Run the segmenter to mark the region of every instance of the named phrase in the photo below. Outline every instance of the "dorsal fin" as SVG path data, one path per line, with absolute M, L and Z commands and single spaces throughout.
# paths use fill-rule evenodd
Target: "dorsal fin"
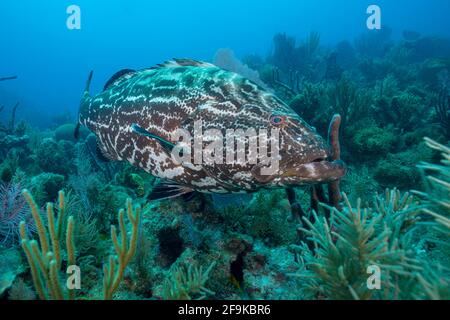
M 215 67 L 216 66 L 210 63 L 186 58 L 180 59 L 174 58 L 173 60 L 167 61 L 161 64 L 159 64 L 149 69 L 168 68 L 173 68 L 187 66 L 211 67 Z
M 130 76 L 136 72 L 135 70 L 129 69 L 122 69 L 114 74 L 107 82 L 105 85 L 103 90 L 105 91 L 106 90 L 110 87 L 114 85 L 120 80 L 126 76 Z

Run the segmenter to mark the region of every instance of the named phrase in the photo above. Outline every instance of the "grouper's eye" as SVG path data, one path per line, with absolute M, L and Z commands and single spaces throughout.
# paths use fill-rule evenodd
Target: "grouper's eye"
M 285 116 L 277 115 L 272 115 L 270 118 L 270 123 L 273 125 L 278 126 L 282 125 L 286 122 L 286 118 Z

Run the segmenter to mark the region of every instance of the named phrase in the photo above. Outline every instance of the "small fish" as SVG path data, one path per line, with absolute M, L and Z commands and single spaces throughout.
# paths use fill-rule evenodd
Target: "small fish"
M 332 182 L 342 177 L 347 169 L 341 160 L 331 160 L 332 153 L 329 146 L 322 137 L 297 114 L 277 97 L 246 78 L 208 63 L 186 59 L 176 59 L 152 68 L 136 71 L 128 69 L 117 72 L 106 84 L 103 92 L 91 97 L 89 91 L 92 73 L 89 77 L 79 111 L 79 125 L 84 125 L 96 135 L 101 153 L 111 161 L 126 161 L 165 181 L 153 190 L 150 199 L 170 198 L 198 191 L 205 193 L 238 193 L 253 192 L 263 188 L 288 188 L 294 186 Z M 204 130 L 215 129 L 225 134 L 226 130 L 255 128 L 256 132 L 278 128 L 280 145 L 278 158 L 279 170 L 269 175 L 262 173 L 263 163 L 200 163 L 175 161 L 171 153 L 179 142 L 174 134 L 182 128 L 194 136 L 195 121 L 201 121 Z

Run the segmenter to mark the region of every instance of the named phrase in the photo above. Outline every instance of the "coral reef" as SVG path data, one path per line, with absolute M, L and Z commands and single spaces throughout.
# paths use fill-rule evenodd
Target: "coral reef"
M 431 215 L 435 220 L 437 228 L 443 235 L 444 239 L 448 239 L 450 235 L 450 205 L 448 197 L 448 193 L 450 189 L 450 181 L 449 177 L 450 167 L 450 148 L 438 143 L 430 138 L 425 138 L 428 147 L 441 152 L 443 160 L 441 165 L 435 165 L 424 162 L 419 166 L 425 179 L 425 192 L 414 192 L 426 200 L 424 209 L 423 210 L 426 214 Z M 449 245 L 446 241 L 441 243 L 445 246 Z
M 118 238 L 116 228 L 111 225 L 111 237 L 117 257 L 116 259 L 112 254 L 109 258 L 109 262 L 104 266 L 104 272 L 103 285 L 104 299 L 107 300 L 111 299 L 118 288 L 123 278 L 125 270 L 131 259 L 133 258 L 136 251 L 138 235 L 140 223 L 141 208 L 139 206 L 135 209 L 132 208 L 132 203 L 131 199 L 127 199 L 127 216 L 132 225 L 131 239 L 127 239 L 127 233 L 124 220 L 124 210 L 119 210 L 119 223 L 121 239 L 119 242 Z
M 450 94 L 447 93 L 444 89 L 439 95 L 438 101 L 435 105 L 435 109 L 437 117 L 438 117 L 439 123 L 443 130 L 447 139 L 450 139 Z
M 425 256 L 420 255 L 415 244 L 419 237 L 424 237 L 429 241 L 435 241 L 436 234 L 433 230 L 438 230 L 446 240 L 449 234 L 448 207 L 448 162 L 450 149 L 427 138 L 427 145 L 433 149 L 441 151 L 444 158 L 443 165 L 422 164 L 419 168 L 435 173 L 426 177 L 428 185 L 426 192 L 414 192 L 426 200 L 420 204 L 408 192 L 402 195 L 399 190 L 386 190 L 385 195 L 376 197 L 371 207 L 363 207 L 359 198 L 355 208 L 344 194 L 346 207 L 342 212 L 333 207 L 333 219 L 328 219 L 313 212 L 314 222 L 304 219 L 308 227 L 300 229 L 307 234 L 314 245 L 312 249 L 305 245 L 294 247 L 300 266 L 299 272 L 294 275 L 307 282 L 305 290 L 312 297 L 319 297 L 331 299 L 447 299 L 449 294 L 448 271 L 449 261 L 447 252 L 442 261 L 430 257 L 430 253 Z M 374 266 L 386 271 L 381 279 L 381 285 L 385 290 L 373 291 L 366 284 L 368 269 Z M 435 218 L 435 228 L 418 231 L 423 227 L 421 211 Z M 439 243 L 448 249 L 448 243 L 444 242 Z
M 24 271 L 24 267 L 22 263 L 22 258 L 18 250 L 14 248 L 2 248 L 0 245 L 0 297 L 4 297 L 5 293 L 9 290 L 13 288 L 13 285 L 17 277 Z
M 232 50 L 228 49 L 219 49 L 216 53 L 214 60 L 214 64 L 226 70 L 232 71 L 241 75 L 251 80 L 261 86 L 266 87 L 264 83 L 260 78 L 258 71 L 253 70 L 246 65 L 239 61 L 235 56 Z
M 20 231 L 22 242 L 22 247 L 27 258 L 36 291 L 40 299 L 44 300 L 49 299 L 59 300 L 66 299 L 74 299 L 75 295 L 75 288 L 70 289 L 65 286 L 61 281 L 60 271 L 62 262 L 63 233 L 65 229 L 65 240 L 67 260 L 67 266 L 76 266 L 76 256 L 73 236 L 74 224 L 73 216 L 66 217 L 64 192 L 60 191 L 59 196 L 57 215 L 55 217 L 54 206 L 51 202 L 47 204 L 47 228 L 35 202 L 28 190 L 24 190 L 23 195 L 29 204 L 36 226 L 39 239 L 39 243 L 35 240 L 30 240 L 26 233 L 25 222 L 21 222 L 20 227 Z
M 33 290 L 21 279 L 19 278 L 20 279 L 16 280 L 11 288 L 9 295 L 9 299 L 12 300 L 35 300 L 36 297 Z
M 346 40 L 330 46 L 321 43 L 320 34 L 313 32 L 299 40 L 281 32 L 274 37 L 272 51 L 266 57 L 251 53 L 240 61 L 230 49 L 220 49 L 214 61 L 224 68 L 237 72 L 272 91 L 329 141 L 332 160 L 343 159 L 348 165 L 348 176 L 329 185 L 327 195 L 322 185 L 298 187 L 287 190 L 263 190 L 254 194 L 236 195 L 194 195 L 191 200 L 148 201 L 147 197 L 159 181 L 141 170 L 127 164 L 107 162 L 97 151 L 96 137 L 83 129 L 75 140 L 73 118 L 68 110 L 56 113 L 49 129 L 34 128 L 28 123 L 16 121 L 17 104 L 0 127 L 0 297 L 10 299 L 384 299 L 450 299 L 449 193 L 450 159 L 449 72 L 450 40 L 405 31 L 402 40 L 393 40 L 387 29 L 363 34 L 354 41 Z M 66 267 L 73 264 L 79 266 L 83 273 L 80 290 L 66 289 Z M 370 276 L 380 271 L 380 283 L 368 281 Z M 369 288 L 380 285 L 380 291 Z
M 31 213 L 28 209 L 25 200 L 21 195 L 22 187 L 20 183 L 9 182 L 11 183 L 0 185 L 0 244 L 6 247 L 12 247 L 18 245 L 20 237 L 19 234 L 19 225 L 22 221 L 25 222 L 25 228 L 28 235 L 35 231 L 35 227 L 32 221 Z
M 198 299 L 200 300 L 213 295 L 214 293 L 205 287 L 206 282 L 208 281 L 210 272 L 215 267 L 215 261 L 205 270 L 203 270 L 203 266 L 198 267 L 190 264 L 189 266 L 177 266 L 172 269 L 171 274 L 164 284 L 164 289 L 163 298 L 169 300 L 191 300 L 194 295 L 198 295 Z

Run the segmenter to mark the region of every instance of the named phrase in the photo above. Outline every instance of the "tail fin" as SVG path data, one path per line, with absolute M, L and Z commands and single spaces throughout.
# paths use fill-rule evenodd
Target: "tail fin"
M 80 103 L 78 119 L 74 134 L 75 139 L 78 140 L 79 138 L 79 132 L 81 124 L 81 117 L 83 113 L 87 111 L 87 107 L 89 104 L 91 99 L 90 92 L 90 87 L 93 75 L 93 71 L 90 71 L 86 84 L 82 99 Z

